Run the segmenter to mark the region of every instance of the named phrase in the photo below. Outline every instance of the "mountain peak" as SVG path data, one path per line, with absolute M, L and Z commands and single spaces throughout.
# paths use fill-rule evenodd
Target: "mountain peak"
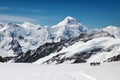
M 107 27 L 102 29 L 105 31 L 113 31 L 111 32 L 116 31 L 120 30 L 120 28 L 115 26 L 107 26 Z
M 22 26 L 27 27 L 33 27 L 35 25 L 30 22 L 24 22 L 22 25 Z
M 67 16 L 64 20 L 58 23 L 57 26 L 62 26 L 75 24 L 79 24 L 81 23 L 74 18 L 70 16 Z
M 74 19 L 73 17 L 69 16 L 68 15 L 65 19 L 65 20 L 69 20 Z
M 34 28 L 32 29 L 36 28 L 40 28 L 41 26 L 42 25 L 37 25 L 30 22 L 23 22 L 25 23 L 21 24 L 22 27 L 29 28 L 29 29 Z
M 105 28 L 111 29 L 109 28 L 114 29 L 118 29 L 118 27 L 116 26 L 108 26 Z

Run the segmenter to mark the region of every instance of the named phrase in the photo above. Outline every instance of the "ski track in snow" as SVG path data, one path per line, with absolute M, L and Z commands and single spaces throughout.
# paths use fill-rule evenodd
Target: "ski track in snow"
M 83 72 L 81 72 L 83 76 L 91 80 L 99 80 Z

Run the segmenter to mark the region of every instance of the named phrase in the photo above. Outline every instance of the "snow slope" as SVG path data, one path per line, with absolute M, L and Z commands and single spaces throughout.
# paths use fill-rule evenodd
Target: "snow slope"
M 116 26 L 106 26 L 108 27 L 101 29 L 104 31 L 106 31 L 113 35 L 117 38 L 120 38 L 120 28 Z
M 101 63 L 101 65 L 99 66 L 91 66 L 87 63 L 83 64 L 76 64 L 70 65 L 72 64 L 65 65 L 67 64 L 57 65 L 46 65 L 30 64 L 13 64 L 15 63 L 11 64 L 5 63 L 4 64 L 0 63 L 0 80 L 120 80 L 120 75 L 119 77 L 120 72 L 119 68 L 120 66 L 120 62 L 116 62 L 112 63 L 112 62 L 110 63 Z
M 61 59 L 61 60 L 63 59 L 72 58 L 70 57 L 75 57 L 75 55 L 78 55 L 80 58 L 79 54 L 83 54 L 85 55 L 90 54 L 88 55 L 93 54 L 89 57 L 91 58 L 85 58 L 84 60 L 87 62 L 91 62 L 98 61 L 102 62 L 105 61 L 110 58 L 118 55 L 119 53 L 120 55 L 120 38 L 106 37 L 99 37 L 101 38 L 97 38 L 87 41 L 88 42 L 83 42 L 81 41 L 77 42 L 74 44 L 70 46 L 62 48 L 63 49 L 58 52 L 53 53 L 48 56 L 47 56 L 36 61 L 35 63 L 40 63 L 40 64 L 45 62 L 49 60 L 50 63 L 52 64 L 56 64 L 57 62 L 57 61 L 55 58 L 53 61 L 53 58 L 59 54 L 60 56 L 57 57 Z M 74 60 L 66 60 L 62 63 L 72 63 L 76 60 L 72 59 Z M 97 50 L 98 48 L 98 52 Z M 95 52 L 92 52 L 93 51 Z M 64 53 L 66 54 L 63 54 Z

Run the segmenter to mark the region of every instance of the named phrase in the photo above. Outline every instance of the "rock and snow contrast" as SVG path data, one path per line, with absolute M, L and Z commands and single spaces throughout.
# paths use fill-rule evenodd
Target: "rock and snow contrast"
M 56 25 L 50 27 L 46 27 L 39 25 L 33 24 L 29 22 L 25 22 L 22 24 L 6 23 L 8 24 L 0 24 L 0 55 L 3 59 L 3 61 L 8 62 L 22 62 L 29 63 L 48 64 L 58 64 L 65 63 L 67 64 L 72 63 L 70 64 L 76 63 L 94 62 L 95 61 L 104 62 L 119 61 L 120 59 L 120 28 L 115 26 L 109 26 L 105 28 L 99 29 L 95 29 L 91 30 L 77 20 L 69 16 L 64 19 L 64 20 L 60 22 Z
M 77 64 L 69 64 L 53 65 L 47 65 L 31 64 L 26 64 L 20 63 L 22 64 L 18 64 L 12 63 L 14 64 L 9 64 L 1 63 L 0 66 L 0 80 L 119 80 L 120 78 L 119 73 L 120 75 L 120 62 L 112 62 L 108 63 L 101 63 L 101 65 L 99 66 L 91 66 L 87 63 L 83 64 L 85 63 Z
M 2 56 L 14 56 L 14 53 L 20 54 L 21 52 L 25 52 L 31 49 L 35 49 L 41 45 L 45 44 L 47 42 L 53 42 L 51 41 L 57 42 L 63 39 L 68 39 L 79 36 L 80 33 L 85 31 L 88 29 L 85 26 L 80 23 L 75 19 L 71 17 L 66 17 L 65 20 L 64 20 L 57 25 L 55 26 L 49 27 L 45 27 L 40 25 L 36 25 L 29 22 L 26 22 L 22 24 L 12 24 L 14 23 L 2 24 L 0 26 L 0 50 L 2 54 Z M 19 46 L 20 50 L 20 51 L 15 49 L 18 49 Z M 12 44 L 10 43 L 13 42 Z
M 119 80 L 120 78 L 119 76 L 120 72 L 119 68 L 120 66 L 120 28 L 115 26 L 109 26 L 105 28 L 97 29 L 93 29 L 91 30 L 77 20 L 69 16 L 64 19 L 64 20 L 60 22 L 56 25 L 49 27 L 38 25 L 29 22 L 25 22 L 22 24 L 13 24 L 15 23 L 0 24 L 0 76 L 0 80 Z M 91 66 L 90 63 L 100 63 L 100 65 L 95 65 Z M 59 64 L 60 65 L 55 65 L 55 64 Z M 79 64 L 74 64 L 77 63 Z M 50 65 L 45 65 L 48 64 Z
M 21 52 L 25 52 L 29 50 L 30 49 L 34 49 L 41 45 L 45 43 L 46 40 L 47 42 L 48 33 L 47 29 L 43 27 L 42 27 L 39 25 L 35 25 L 31 23 L 27 22 L 23 23 L 22 25 L 10 23 L 4 25 L 0 30 L 0 50 L 3 56 L 13 56 L 17 54 L 20 54 Z

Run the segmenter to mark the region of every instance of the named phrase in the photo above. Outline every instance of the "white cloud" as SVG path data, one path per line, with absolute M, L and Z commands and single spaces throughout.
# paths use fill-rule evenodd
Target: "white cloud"
M 29 22 L 38 22 L 38 20 L 36 19 L 31 18 L 22 16 L 18 16 L 8 15 L 0 14 L 0 22 L 24 22 L 28 21 Z

